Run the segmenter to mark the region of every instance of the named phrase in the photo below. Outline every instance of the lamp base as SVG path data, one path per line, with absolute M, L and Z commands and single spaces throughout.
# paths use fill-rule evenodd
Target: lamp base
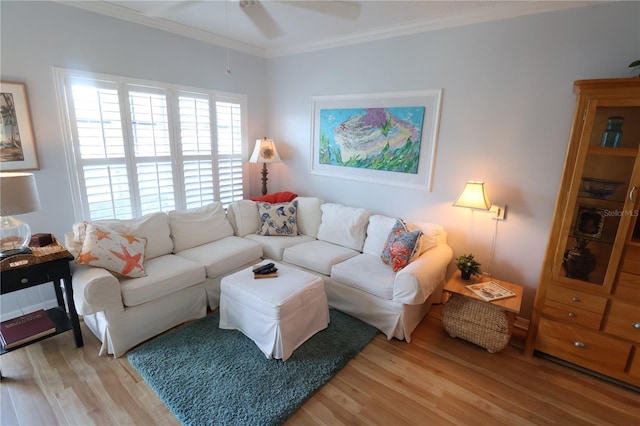
M 262 174 L 262 191 L 261 189 L 262 195 L 266 195 L 268 191 L 267 190 L 267 183 L 268 177 L 267 179 L 268 172 L 266 163 L 263 163 Z
M 0 260 L 4 260 L 5 259 L 16 255 L 27 254 L 32 254 L 32 250 L 28 247 L 24 247 L 22 248 L 16 249 L 12 249 L 0 251 Z

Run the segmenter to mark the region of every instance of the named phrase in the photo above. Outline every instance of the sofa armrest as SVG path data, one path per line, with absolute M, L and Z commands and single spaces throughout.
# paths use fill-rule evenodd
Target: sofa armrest
M 110 309 L 124 310 L 120 288 L 120 284 L 117 278 L 105 269 L 96 267 L 72 264 L 72 282 L 74 298 L 76 309 L 80 315 L 86 315 L 96 313 Z
M 427 299 L 444 281 L 448 265 L 453 257 L 453 250 L 446 244 L 440 244 L 428 250 L 396 274 L 393 292 L 393 300 L 407 304 L 419 304 L 424 303 Z

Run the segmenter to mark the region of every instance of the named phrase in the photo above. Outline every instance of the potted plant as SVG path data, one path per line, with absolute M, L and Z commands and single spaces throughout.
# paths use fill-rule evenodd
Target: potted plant
M 455 259 L 456 265 L 461 272 L 461 277 L 465 280 L 469 280 L 472 275 L 477 275 L 481 274 L 480 263 L 475 259 L 474 255 L 470 253 L 471 254 L 464 254 Z

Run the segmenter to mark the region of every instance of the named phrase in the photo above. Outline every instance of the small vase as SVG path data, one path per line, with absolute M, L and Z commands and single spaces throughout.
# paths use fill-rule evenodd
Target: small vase
M 471 273 L 469 272 L 461 271 L 461 278 L 464 280 L 470 280 L 471 276 Z
M 615 148 L 619 147 L 622 137 L 622 125 L 624 121 L 624 118 L 620 116 L 610 116 L 607 121 L 607 127 L 603 134 L 601 142 L 601 147 L 608 147 Z

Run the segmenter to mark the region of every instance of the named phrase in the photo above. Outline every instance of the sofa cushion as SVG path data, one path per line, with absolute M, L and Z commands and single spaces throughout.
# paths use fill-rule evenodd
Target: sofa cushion
M 204 282 L 206 276 L 205 269 L 203 265 L 175 255 L 165 255 L 144 262 L 147 276 L 134 279 L 122 279 L 120 283 L 123 302 L 125 306 L 136 306 L 179 291 L 185 288 Z M 133 328 L 137 324 L 131 324 Z
M 422 232 L 419 245 L 419 249 L 416 254 L 417 257 L 430 249 L 443 242 L 444 242 L 443 236 L 444 232 L 444 228 L 438 224 L 425 222 L 407 221 L 405 222 L 409 230 L 412 231 L 419 228 Z
M 417 251 L 419 240 L 422 234 L 422 230 L 409 231 L 406 225 L 402 219 L 397 219 L 396 223 L 389 234 L 384 246 L 381 256 L 381 260 L 386 264 L 390 265 L 394 273 L 407 266 Z
M 396 274 L 388 266 L 381 262 L 379 256 L 367 254 L 361 254 L 334 265 L 331 270 L 331 276 L 332 280 L 343 284 L 366 292 L 386 300 L 391 300 L 393 297 L 393 287 Z
M 363 209 L 330 203 L 326 203 L 321 206 L 322 213 L 322 217 L 317 236 L 318 239 L 335 244 L 356 250 L 361 251 L 363 246 L 366 235 L 366 229 L 370 213 Z
M 305 235 L 301 235 L 288 237 L 274 236 L 264 236 L 256 234 L 248 234 L 244 238 L 260 243 L 262 247 L 264 257 L 275 260 L 282 260 L 284 251 L 286 248 L 311 241 L 315 241 L 315 238 Z
M 358 251 L 342 246 L 319 240 L 309 242 L 300 244 L 284 249 L 283 260 L 288 263 L 329 276 L 332 266 L 336 264 L 359 254 Z
M 212 242 L 181 251 L 175 255 L 197 262 L 205 266 L 206 274 L 209 278 L 215 278 L 249 264 L 257 260 L 262 257 L 262 249 L 261 245 L 254 241 L 236 236 L 230 236 Z
M 145 249 L 145 259 L 148 260 L 163 255 L 172 253 L 173 249 L 173 242 L 170 236 L 169 217 L 164 213 L 153 213 L 136 218 L 126 220 L 112 219 L 97 220 L 92 222 L 94 224 L 107 227 L 117 232 L 129 234 L 146 239 L 147 243 Z M 74 235 L 74 246 L 80 249 L 84 241 L 87 222 L 80 222 L 73 225 Z
M 239 200 L 230 204 L 227 210 L 227 217 L 233 228 L 236 236 L 242 237 L 248 235 L 257 233 L 260 225 L 256 202 L 249 200 Z
M 363 253 L 369 254 L 375 256 L 381 256 L 384 246 L 389 234 L 391 231 L 397 220 L 395 217 L 391 217 L 380 215 L 373 215 L 369 218 L 369 222 L 367 228 L 367 235 L 363 247 Z
M 322 214 L 321 207 L 323 203 L 321 199 L 314 197 L 297 197 L 296 200 L 298 205 L 297 218 L 298 230 L 300 234 L 307 235 L 316 238 L 318 233 L 318 229 L 321 222 Z
M 294 236 L 298 235 L 298 230 L 296 217 L 297 205 L 296 201 L 291 202 L 275 204 L 260 202 L 257 203 L 258 214 L 260 222 L 260 227 L 257 233 L 264 236 Z
M 222 203 L 218 202 L 214 202 L 202 207 L 185 211 L 172 211 L 168 213 L 171 232 L 174 248 L 174 252 L 178 252 L 233 235 L 233 230 L 226 216 Z
M 79 264 L 85 264 L 90 266 L 101 267 L 117 274 L 134 278 L 146 276 L 145 270 L 143 266 L 144 258 L 144 252 L 146 244 L 146 239 L 123 233 L 119 233 L 108 228 L 90 223 L 87 223 L 85 237 L 82 249 L 75 261 Z

